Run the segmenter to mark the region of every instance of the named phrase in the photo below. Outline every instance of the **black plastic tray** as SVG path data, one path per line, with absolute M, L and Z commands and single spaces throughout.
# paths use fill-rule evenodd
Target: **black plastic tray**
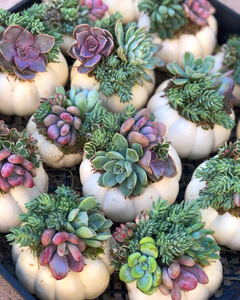
M 23 10 L 30 7 L 31 6 L 35 3 L 40 3 L 43 1 L 39 0 L 23 0 L 17 4 L 9 9 L 7 10 L 11 12 L 15 12 L 15 13 Z

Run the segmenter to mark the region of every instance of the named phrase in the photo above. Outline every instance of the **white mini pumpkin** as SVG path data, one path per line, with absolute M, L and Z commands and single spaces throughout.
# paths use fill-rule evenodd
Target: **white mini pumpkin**
M 236 132 L 237 138 L 240 138 L 240 121 L 238 121 Z
M 214 55 L 215 60 L 215 64 L 213 68 L 210 72 L 210 73 L 214 73 L 216 72 L 223 66 L 224 54 L 223 52 L 219 52 Z M 238 101 L 232 104 L 235 106 L 240 107 L 240 85 L 237 85 L 235 84 L 233 92 L 233 94 L 236 98 Z
M 118 186 L 110 187 L 102 187 L 98 185 L 98 180 L 101 174 L 95 171 L 89 159 L 84 159 L 80 166 L 80 178 L 82 185 L 83 195 L 91 194 L 95 194 L 99 203 L 101 204 L 101 209 L 108 218 L 115 222 L 123 222 L 123 223 L 134 220 L 137 214 L 140 214 L 143 210 L 145 213 L 152 208 L 152 203 L 157 201 L 160 196 L 162 200 L 168 200 L 168 203 L 172 204 L 176 199 L 179 189 L 179 181 L 181 176 L 182 170 L 181 162 L 175 149 L 170 144 L 169 154 L 175 162 L 178 174 L 173 178 L 168 178 L 164 177 L 161 181 L 152 183 L 146 188 L 144 188 L 143 192 L 140 196 L 126 197 L 121 193 Z
M 35 198 L 41 193 L 45 193 L 48 191 L 48 187 L 49 181 L 48 176 L 42 165 L 36 169 L 37 176 L 33 178 L 35 184 L 32 188 L 28 188 L 23 185 L 18 186 L 10 189 L 9 192 L 0 194 L 0 232 L 5 233 L 9 232 L 9 228 L 16 226 L 20 224 L 18 217 L 20 212 L 26 212 L 25 204 L 31 199 Z
M 114 113 L 118 113 L 128 105 L 133 104 L 136 110 L 143 108 L 146 104 L 148 100 L 154 89 L 155 79 L 154 70 L 146 70 L 146 72 L 152 79 L 154 83 L 150 83 L 143 79 L 143 87 L 142 87 L 136 83 L 132 89 L 132 101 L 124 103 L 120 103 L 120 97 L 115 93 L 110 97 L 106 97 L 100 90 L 100 99 L 102 99 L 106 108 L 110 111 Z M 77 71 L 77 67 L 82 63 L 80 61 L 76 60 L 72 68 L 70 76 L 71 80 L 71 87 L 73 84 L 77 88 L 81 87 L 83 89 L 94 90 L 99 90 L 101 84 L 93 77 L 89 77 L 88 74 L 82 74 Z
M 206 56 L 211 55 L 214 51 L 217 41 L 217 31 L 218 31 L 216 18 L 211 14 L 207 19 L 208 25 L 203 27 L 195 34 L 182 34 L 179 38 L 167 39 L 162 40 L 159 36 L 157 32 L 154 35 L 155 37 L 153 42 L 156 44 L 161 44 L 163 47 L 154 55 L 164 60 L 165 64 L 176 61 L 182 68 L 182 56 L 184 52 L 189 51 L 193 53 L 195 57 L 200 57 L 204 58 Z M 151 22 L 150 17 L 142 12 L 139 18 L 138 24 L 140 28 L 141 27 L 147 26 L 146 30 L 149 30 Z M 163 71 L 167 71 L 166 66 L 160 69 Z
M 82 159 L 82 154 L 80 153 L 64 155 L 58 148 L 55 144 L 50 141 L 44 136 L 38 132 L 36 125 L 32 120 L 34 116 L 32 116 L 29 121 L 27 125 L 27 130 L 30 136 L 38 140 L 38 143 L 39 153 L 43 159 L 45 164 L 53 168 L 66 168 L 71 167 L 80 163 L 81 163 Z
M 221 126 L 215 124 L 213 129 L 206 130 L 181 116 L 177 111 L 170 106 L 168 98 L 163 90 L 164 90 L 169 81 L 164 81 L 157 89 L 154 95 L 150 99 L 147 105 L 148 109 L 155 114 L 156 118 L 155 120 L 166 125 L 166 132 L 164 137 L 167 139 L 176 150 L 180 158 L 198 159 L 206 157 L 211 153 L 217 151 L 220 145 L 224 144 L 230 136 L 231 130 L 228 130 Z M 234 114 L 232 111 L 231 117 L 234 119 Z
M 231 214 L 227 212 L 222 215 L 218 214 L 216 210 L 211 207 L 202 210 L 202 221 L 206 223 L 205 228 L 213 230 L 216 232 L 213 235 L 214 238 L 219 245 L 223 245 L 228 247 L 234 250 L 240 250 L 240 241 L 239 237 L 240 233 L 240 218 L 235 217 L 231 215 Z M 185 200 L 190 199 L 190 200 L 199 198 L 200 191 L 206 187 L 206 181 L 201 181 L 195 177 L 195 171 L 185 192 Z M 198 169 L 205 166 L 207 162 L 204 162 L 198 166 Z
M 16 268 L 16 275 L 19 281 L 26 290 L 35 295 L 42 300 L 75 300 L 94 299 L 104 292 L 108 285 L 110 280 L 110 276 L 113 271 L 113 267 L 110 266 L 111 257 L 109 249 L 110 250 L 114 240 L 111 237 L 105 244 L 105 253 L 98 256 L 96 260 L 93 260 L 89 258 L 85 258 L 85 265 L 83 271 L 79 273 L 71 272 L 63 279 L 58 281 L 53 277 L 50 271 L 47 267 L 39 266 L 37 258 L 32 255 L 30 248 L 19 248 L 18 244 L 12 246 L 12 258 Z
M 204 271 L 208 276 L 209 280 L 209 284 L 203 285 L 198 283 L 197 287 L 193 290 L 187 292 L 181 291 L 181 300 L 208 300 L 218 289 L 222 281 L 222 265 L 220 260 L 211 260 L 210 265 L 204 267 Z M 172 300 L 171 295 L 165 296 L 158 290 L 153 294 L 149 296 L 141 292 L 136 286 L 136 280 L 135 282 L 126 284 L 127 286 L 129 299 L 132 300 Z
M 60 52 L 58 58 L 60 63 L 49 63 L 46 68 L 47 71 L 42 73 L 38 72 L 35 78 L 31 81 L 24 81 L 16 77 L 16 75 L 11 75 L 6 72 L 0 72 L 0 95 L 1 99 L 0 104 L 0 113 L 8 115 L 31 116 L 38 107 L 40 105 L 41 97 L 48 97 L 54 94 L 57 86 L 65 86 L 68 78 L 68 66 L 66 61 L 63 55 Z
M 103 4 L 104 2 L 108 7 L 108 12 L 111 16 L 111 14 L 115 14 L 118 10 L 120 12 L 123 17 L 122 22 L 123 20 L 123 24 L 129 24 L 127 23 L 137 22 L 139 17 L 140 13 L 138 9 L 138 5 L 141 0 L 103 0 Z

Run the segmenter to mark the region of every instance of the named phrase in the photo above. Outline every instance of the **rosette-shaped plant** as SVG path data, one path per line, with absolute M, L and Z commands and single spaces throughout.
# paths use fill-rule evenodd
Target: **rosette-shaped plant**
M 72 57 L 81 61 L 82 63 L 78 68 L 79 73 L 88 73 L 92 71 L 96 66 L 102 56 L 108 57 L 112 51 L 114 46 L 113 37 L 111 33 L 107 30 L 102 29 L 97 27 L 91 27 L 86 24 L 81 24 L 76 27 L 73 33 L 73 37 L 77 40 L 77 44 L 72 45 L 68 51 L 68 54 Z
M 213 128 L 214 124 L 220 125 L 227 129 L 232 129 L 234 125 L 234 120 L 230 117 L 232 105 L 231 102 L 235 101 L 235 98 L 232 94 L 234 86 L 234 81 L 229 77 L 232 73 L 232 70 L 223 74 L 219 73 L 209 74 L 209 71 L 213 68 L 214 62 L 214 58 L 209 56 L 204 58 L 205 59 L 199 58 L 194 59 L 194 55 L 190 52 L 185 52 L 182 59 L 184 70 L 179 66 L 177 62 L 167 64 L 168 70 L 175 76 L 166 90 L 166 94 L 172 107 L 179 112 L 179 114 L 195 123 L 199 124 L 204 128 Z
M 95 153 L 95 158 L 93 158 L 92 163 L 95 169 L 105 171 L 100 177 L 98 182 L 100 186 L 106 186 L 110 187 L 115 185 L 120 184 L 120 191 L 127 197 L 132 194 L 135 195 L 140 195 L 144 187 L 147 187 L 148 184 L 147 175 L 143 168 L 136 164 L 143 155 L 142 148 L 139 144 L 133 144 L 131 149 L 129 148 L 127 140 L 120 134 L 116 133 L 114 136 L 112 141 L 114 146 L 116 147 L 117 151 L 108 151 L 110 152 L 100 151 Z
M 152 206 L 152 210 L 147 214 L 137 215 L 134 225 L 129 223 L 124 226 L 128 228 L 128 234 L 122 239 L 121 234 L 123 227 L 112 235 L 120 243 L 115 245 L 113 251 L 115 257 L 112 263 L 117 270 L 120 266 L 120 279 L 127 283 L 136 282 L 137 288 L 147 295 L 151 295 L 158 290 L 164 295 L 171 294 L 173 300 L 181 300 L 181 290 L 186 291 L 194 290 L 197 286 L 198 282 L 202 284 L 207 284 L 209 280 L 207 275 L 204 271 L 204 266 L 210 265 L 209 260 L 217 259 L 221 258 L 216 253 L 220 248 L 211 237 L 206 237 L 214 232 L 203 228 L 205 224 L 201 222 L 201 217 L 197 201 L 187 202 L 170 206 L 167 202 L 158 200 L 156 204 Z M 126 254 L 121 261 L 119 256 L 124 248 Z
M 3 69 L 6 70 L 13 69 L 14 73 L 19 77 L 25 80 L 31 80 L 36 76 L 35 72 L 46 72 L 46 66 L 48 62 L 47 57 L 45 54 L 51 50 L 54 44 L 54 39 L 52 36 L 45 34 L 41 34 L 34 36 L 27 30 L 18 25 L 14 25 L 9 27 L 4 31 L 2 39 L 0 43 L 0 51 L 2 55 L 0 63 Z
M 24 224 L 20 227 L 15 227 L 10 229 L 11 233 L 7 237 L 11 244 L 19 243 L 21 248 L 28 246 L 36 252 L 39 257 L 39 262 L 41 266 L 50 266 L 50 271 L 55 279 L 60 280 L 66 277 L 69 273 L 69 269 L 74 272 L 81 272 L 84 268 L 84 257 L 96 258 L 99 254 L 104 252 L 102 247 L 104 242 L 111 237 L 110 233 L 105 231 L 110 228 L 112 224 L 111 220 L 106 219 L 98 210 L 99 205 L 93 196 L 88 196 L 84 198 L 80 198 L 69 188 L 63 186 L 56 189 L 56 195 L 41 194 L 26 204 L 27 213 L 21 213 L 19 217 L 20 221 Z
M 207 25 L 207 20 L 206 20 L 210 15 L 215 13 L 215 8 L 211 5 L 209 1 L 205 0 L 185 0 L 185 1 L 183 4 L 184 9 L 186 13 L 186 17 L 193 22 L 200 26 L 204 26 Z
M 119 47 L 118 46 L 117 53 L 121 60 L 137 67 L 138 72 L 141 77 L 150 82 L 153 80 L 145 73 L 144 69 L 154 69 L 155 66 L 163 66 L 164 62 L 153 56 L 154 53 L 160 50 L 161 46 L 160 45 L 152 44 L 153 36 L 145 33 L 145 28 L 139 28 L 131 24 L 133 26 L 127 26 L 128 30 L 124 34 L 123 27 L 121 20 L 117 20 L 115 28 L 115 35 L 117 39 Z M 142 81 L 138 78 L 140 84 L 143 85 Z
M 98 19 L 102 19 L 104 15 L 108 8 L 107 5 L 102 2 L 102 0 L 80 0 L 79 3 L 79 5 L 83 5 L 87 7 L 89 9 L 89 13 L 88 15 L 90 19 L 94 22 L 98 20 Z
M 174 162 L 168 154 L 169 145 L 168 142 L 163 140 L 166 129 L 165 125 L 159 122 L 150 121 L 151 115 L 150 111 L 146 107 L 137 113 L 134 118 L 130 118 L 125 121 L 122 125 L 120 129 L 120 134 L 126 137 L 129 144 L 131 146 L 135 143 L 139 144 L 143 149 L 143 155 L 140 159 L 138 164 L 144 168 L 150 178 L 154 181 L 159 181 L 162 177 L 166 177 L 171 178 L 177 175 L 176 167 Z
M 211 5 L 209 1 L 205 0 L 162 0 L 160 1 L 156 0 L 152 1 L 148 0 L 142 0 L 138 6 L 140 11 L 143 11 L 151 16 L 151 27 L 150 32 L 158 32 L 159 36 L 163 39 L 168 38 L 172 38 L 175 32 L 188 23 L 188 19 L 200 26 L 204 26 L 207 25 L 207 18 L 215 12 L 215 8 Z
M 40 161 L 40 157 L 36 153 L 38 148 L 37 145 L 37 141 L 29 136 L 26 130 L 19 132 L 15 129 L 9 130 L 2 120 L 0 123 L 0 191 L 4 192 L 8 192 L 12 187 L 18 186 L 22 184 L 31 189 L 34 185 L 33 177 L 35 177 L 36 173 L 35 168 L 39 167 Z

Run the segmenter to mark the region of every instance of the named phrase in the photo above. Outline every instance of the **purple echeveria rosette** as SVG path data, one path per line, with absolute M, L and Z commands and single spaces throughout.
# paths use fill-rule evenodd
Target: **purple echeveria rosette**
M 68 54 L 72 57 L 81 61 L 83 63 L 78 67 L 78 71 L 83 74 L 91 72 L 96 66 L 102 56 L 108 57 L 113 49 L 114 45 L 113 38 L 110 32 L 106 30 L 95 27 L 91 27 L 86 24 L 81 24 L 83 25 L 78 25 L 75 29 L 73 33 L 73 37 L 77 40 L 76 44 L 72 45 L 68 51 Z
M 14 25 L 9 27 L 4 31 L 2 40 L 0 43 L 0 64 L 4 70 L 8 70 L 12 68 L 15 74 L 19 77 L 24 80 L 31 80 L 36 76 L 35 72 L 46 72 L 46 66 L 48 63 L 47 57 L 45 53 L 49 52 L 54 45 L 55 41 L 54 37 L 46 34 L 40 34 L 33 37 L 31 33 L 27 30 L 18 25 Z

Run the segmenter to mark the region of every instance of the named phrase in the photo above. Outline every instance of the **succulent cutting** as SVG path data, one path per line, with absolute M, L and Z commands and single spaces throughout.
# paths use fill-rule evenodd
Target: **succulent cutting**
M 37 72 L 46 72 L 46 67 L 49 62 L 57 62 L 58 60 L 57 56 L 59 52 L 58 48 L 61 41 L 61 35 L 48 24 L 42 22 L 45 15 L 45 9 L 42 5 L 34 4 L 32 7 L 20 13 L 10 13 L 0 8 L 0 34 L 1 38 L 0 47 L 0 66 L 2 71 L 12 73 L 21 79 L 26 80 L 33 80 Z
M 175 164 L 170 155 L 168 155 L 169 145 L 163 138 L 165 131 L 165 127 L 162 123 L 153 121 L 152 116 L 148 109 L 144 108 L 139 111 L 132 114 L 133 110 L 132 106 L 128 106 L 119 117 L 119 124 L 115 128 L 116 131 L 110 131 L 109 134 L 104 135 L 105 131 L 104 127 L 101 128 L 98 124 L 91 126 L 94 130 L 92 134 L 87 134 L 87 137 L 95 138 L 94 143 L 88 142 L 84 148 L 87 153 L 87 158 L 91 160 L 94 168 L 99 171 L 103 172 L 99 179 L 98 184 L 101 186 L 106 186 L 111 187 L 119 184 L 121 193 L 127 197 L 131 195 L 140 196 L 144 188 L 148 186 L 149 180 L 154 181 L 159 181 L 164 177 L 172 178 L 176 176 L 177 172 Z M 127 115 L 129 116 L 127 119 L 123 118 Z M 117 116 L 113 119 L 117 120 Z M 115 126 L 109 127 L 113 129 Z M 98 131 L 98 134 L 94 134 Z
M 35 256 L 39 258 L 39 262 L 41 266 L 49 266 L 52 274 L 55 279 L 60 280 L 66 277 L 69 273 L 69 269 L 74 272 L 81 272 L 84 267 L 84 257 L 96 258 L 100 253 L 104 253 L 103 243 L 112 236 L 108 231 L 112 224 L 112 221 L 105 218 L 99 210 L 100 205 L 93 196 L 88 196 L 80 198 L 76 193 L 68 187 L 58 187 L 54 195 L 42 194 L 25 204 L 28 213 L 20 213 L 19 218 L 22 223 L 20 227 L 15 227 L 10 229 L 11 233 L 7 235 L 7 239 L 13 244 L 19 243 L 20 247 L 30 247 Z
M 128 102 L 131 100 L 132 88 L 136 83 L 143 85 L 142 79 L 152 83 L 153 82 L 146 70 L 153 70 L 155 66 L 164 64 L 157 58 L 153 57 L 153 54 L 160 49 L 160 45 L 154 45 L 152 35 L 145 33 L 144 28 L 138 28 L 137 23 L 133 23 L 122 26 L 122 17 L 119 12 L 107 19 L 96 21 L 94 28 L 86 24 L 78 25 L 74 31 L 73 36 L 78 42 L 69 48 L 68 53 L 71 57 L 79 60 L 81 64 L 78 68 L 78 72 L 83 73 L 90 73 L 90 76 L 94 76 L 100 83 L 100 89 L 106 97 L 110 97 L 116 92 L 120 98 L 120 102 Z
M 0 122 L 0 192 L 8 192 L 12 187 L 18 186 L 22 184 L 29 188 L 33 188 L 34 184 L 33 178 L 36 177 L 36 173 L 35 168 L 38 168 L 40 165 L 40 157 L 37 153 L 38 148 L 37 146 L 37 142 L 34 138 L 30 138 L 26 130 L 19 132 L 15 128 L 9 129 L 2 120 Z
M 207 25 L 207 19 L 210 15 L 215 13 L 215 8 L 211 5 L 209 1 L 205 0 L 153 0 L 155 1 L 147 0 L 142 0 L 138 5 L 139 10 L 151 16 L 151 25 L 150 32 L 158 32 L 159 36 L 163 39 L 167 38 L 171 39 L 181 29 L 184 33 L 184 28 L 189 22 L 194 23 L 199 27 Z
M 220 258 L 217 252 L 220 248 L 210 236 L 215 231 L 203 229 L 205 224 L 201 220 L 201 216 L 197 201 L 187 202 L 174 205 L 170 205 L 165 201 L 158 199 L 157 203 L 152 205 L 152 209 L 146 214 L 137 215 L 135 221 L 120 225 L 113 234 L 118 243 L 113 246 L 114 259 L 112 264 L 116 270 L 120 269 L 119 278 L 126 283 L 130 283 L 136 281 L 137 288 L 147 295 L 153 294 L 158 288 L 163 295 L 171 294 L 172 300 L 181 300 L 181 290 L 186 291 L 194 290 L 198 284 L 207 284 L 209 280 L 204 270 L 204 266 L 209 265 L 209 260 Z
M 88 24 L 93 26 L 95 21 L 102 19 L 104 15 L 108 8 L 101 0 L 45 0 L 44 5 L 46 8 L 46 12 L 44 22 L 49 22 L 53 28 L 57 29 L 61 33 L 65 34 L 65 33 L 72 36 L 74 30 L 77 25 L 82 24 Z
M 221 69 L 222 71 L 233 70 L 234 68 L 234 73 L 232 74 L 235 84 L 240 85 L 240 38 L 236 35 L 233 36 L 228 38 L 227 42 L 221 46 L 221 50 L 224 54 L 223 66 Z
M 232 208 L 240 206 L 240 187 L 239 183 L 240 177 L 240 138 L 235 143 L 231 143 L 220 146 L 219 151 L 217 156 L 212 158 L 206 162 L 206 165 L 196 170 L 195 175 L 196 178 L 200 179 L 200 181 L 206 181 L 206 187 L 200 191 L 198 201 L 199 205 L 202 209 L 206 209 L 210 206 L 217 210 L 221 208 L 225 211 L 227 211 Z
M 234 86 L 234 81 L 229 77 L 234 71 L 229 71 L 225 73 L 218 72 L 220 73 L 209 74 L 209 71 L 214 67 L 214 59 L 212 56 L 208 56 L 203 59 L 199 58 L 194 59 L 194 55 L 190 52 L 185 52 L 182 59 L 183 65 L 183 70 L 177 62 L 167 64 L 168 69 L 174 76 L 174 78 L 166 89 L 166 95 L 168 96 L 170 104 L 174 109 L 178 111 L 180 115 L 193 122 L 201 126 L 205 129 L 213 128 L 215 123 L 227 129 L 232 129 L 235 124 L 230 115 L 232 112 L 232 102 L 236 100 L 232 93 Z

